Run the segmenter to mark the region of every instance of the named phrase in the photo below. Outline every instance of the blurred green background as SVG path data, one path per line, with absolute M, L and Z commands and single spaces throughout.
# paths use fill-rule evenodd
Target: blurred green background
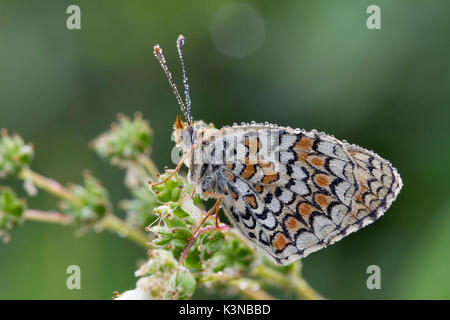
M 90 140 L 108 128 L 119 111 L 129 115 L 139 110 L 151 121 L 155 137 L 153 158 L 161 169 L 165 165 L 173 166 L 170 159 L 172 125 L 179 110 L 170 88 L 152 52 L 153 45 L 159 41 L 177 84 L 181 86 L 181 71 L 174 42 L 180 32 L 186 36 L 185 55 L 190 81 L 194 117 L 220 126 L 243 121 L 268 121 L 281 125 L 323 131 L 375 151 L 392 162 L 399 170 L 405 185 L 398 199 L 379 221 L 326 249 L 315 253 L 303 260 L 305 278 L 326 297 L 345 299 L 450 299 L 450 170 L 450 36 L 450 1 L 360 1 L 147 1 L 58 1 L 0 1 L 0 126 L 20 134 L 35 145 L 36 155 L 32 169 L 61 182 L 81 182 L 81 172 L 87 168 L 103 182 L 116 202 L 130 196 L 122 184 L 124 173 L 100 160 L 88 146 Z M 12 242 L 0 245 L 0 299 L 110 299 L 113 292 L 134 288 L 136 263 L 146 256 L 141 248 L 112 234 L 91 232 L 77 239 L 72 228 L 28 222 L 12 232 Z M 82 290 L 67 290 L 65 269 L 72 264 L 80 265 L 82 274 Z M 66 8 L 75 3 L 81 7 L 81 30 L 68 30 Z M 368 30 L 366 9 L 372 3 L 381 7 L 381 30 Z M 381 267 L 381 290 L 367 290 L 367 267 L 373 264 Z M 42 192 L 28 201 L 30 207 L 50 210 L 56 207 L 53 198 Z M 212 297 L 199 290 L 197 298 Z M 279 298 L 291 297 L 278 291 Z M 21 185 L 13 182 L 18 192 Z

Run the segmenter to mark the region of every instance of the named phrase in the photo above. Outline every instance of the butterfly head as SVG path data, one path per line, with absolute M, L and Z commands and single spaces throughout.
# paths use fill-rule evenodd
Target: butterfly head
M 208 125 L 203 121 L 195 121 L 190 125 L 182 121 L 180 115 L 178 115 L 174 124 L 173 138 L 175 141 L 176 145 L 183 153 L 188 152 L 193 144 L 197 141 L 201 141 L 207 135 L 211 133 L 216 130 L 212 124 Z

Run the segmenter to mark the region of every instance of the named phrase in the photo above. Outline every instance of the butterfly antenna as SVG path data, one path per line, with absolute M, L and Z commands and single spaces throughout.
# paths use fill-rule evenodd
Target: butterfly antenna
M 185 40 L 184 36 L 180 34 L 177 39 L 177 46 L 178 52 L 182 67 L 183 77 L 183 83 L 185 91 L 185 97 L 186 109 L 187 117 L 186 117 L 189 124 L 192 125 L 191 106 L 191 102 L 189 89 L 189 85 L 185 67 L 183 51 L 184 41 Z
M 188 113 L 186 108 L 180 95 L 174 82 L 171 74 L 166 64 L 166 61 L 163 54 L 162 49 L 159 45 L 160 44 L 158 44 L 154 46 L 154 53 L 167 77 L 170 85 L 171 86 L 179 104 L 181 109 L 185 116 L 188 121 L 190 121 L 190 113 Z

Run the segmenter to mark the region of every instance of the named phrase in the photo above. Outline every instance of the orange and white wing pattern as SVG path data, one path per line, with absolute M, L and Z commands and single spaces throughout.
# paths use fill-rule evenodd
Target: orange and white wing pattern
M 251 244 L 262 249 L 268 258 L 278 264 L 285 265 L 316 251 L 373 222 L 384 213 L 395 199 L 402 186 L 402 181 L 396 170 L 388 161 L 373 153 L 357 146 L 340 141 L 331 136 L 315 131 L 307 132 L 302 130 L 266 125 L 253 124 L 220 129 L 223 139 L 216 140 L 216 144 L 228 140 L 238 141 L 237 146 L 244 148 L 243 156 L 232 162 L 218 168 L 218 190 L 224 196 L 223 207 L 233 225 L 239 229 Z

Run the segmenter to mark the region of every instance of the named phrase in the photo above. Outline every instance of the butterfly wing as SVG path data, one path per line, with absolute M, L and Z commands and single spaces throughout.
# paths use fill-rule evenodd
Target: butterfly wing
M 230 151 L 238 156 L 232 161 L 218 170 L 219 189 L 224 196 L 223 207 L 233 225 L 239 229 L 247 239 L 257 247 L 261 248 L 270 260 L 282 265 L 290 263 L 339 240 L 348 234 L 359 229 L 375 220 L 385 212 L 400 191 L 402 184 L 400 177 L 390 163 L 373 153 L 354 145 L 350 145 L 325 134 L 270 126 L 247 126 L 230 128 L 221 134 L 227 139 L 235 141 L 236 148 L 242 148 L 243 152 Z

